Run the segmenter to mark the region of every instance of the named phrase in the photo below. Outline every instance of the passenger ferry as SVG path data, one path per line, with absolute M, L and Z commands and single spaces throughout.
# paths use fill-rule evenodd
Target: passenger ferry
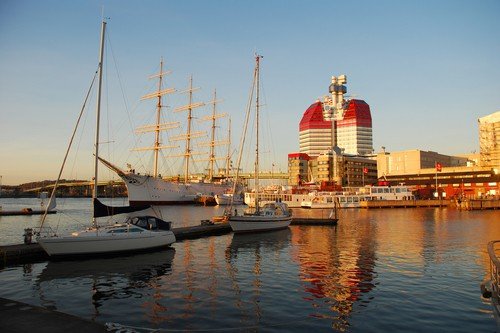
M 259 193 L 259 199 L 261 204 L 279 201 L 287 204 L 289 208 L 334 208 L 336 203 L 337 207 L 344 208 L 359 208 L 362 201 L 375 200 L 410 200 L 414 199 L 414 195 L 412 194 L 411 187 L 402 185 L 395 186 L 368 186 L 357 188 L 345 188 L 345 191 L 337 192 L 313 191 L 305 194 L 291 193 L 289 192 Z M 255 197 L 255 192 L 246 192 L 244 202 L 250 207 L 254 207 Z
M 387 200 L 411 200 L 415 199 L 410 187 L 401 185 L 396 186 L 370 186 L 359 188 L 354 191 L 339 192 L 318 192 L 311 196 L 309 200 L 302 201 L 301 208 L 319 209 L 339 207 L 342 208 L 359 208 L 362 201 Z
M 265 193 L 259 193 L 259 200 L 261 205 L 265 205 L 266 203 L 281 202 L 286 203 L 289 208 L 300 208 L 303 201 L 310 200 L 310 194 L 296 194 L 285 192 L 268 193 L 264 192 Z M 255 192 L 246 192 L 244 199 L 245 204 L 251 208 L 255 208 Z

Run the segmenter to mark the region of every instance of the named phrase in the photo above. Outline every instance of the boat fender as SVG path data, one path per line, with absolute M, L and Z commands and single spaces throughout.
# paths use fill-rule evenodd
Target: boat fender
M 489 287 L 490 287 L 490 281 L 485 281 L 481 283 L 480 287 L 482 296 L 485 298 L 491 298 L 492 294 L 492 293 Z
M 23 236 L 24 236 L 24 244 L 28 244 L 27 245 L 32 243 L 33 231 L 33 229 L 32 228 L 28 228 L 24 229 L 25 232 Z

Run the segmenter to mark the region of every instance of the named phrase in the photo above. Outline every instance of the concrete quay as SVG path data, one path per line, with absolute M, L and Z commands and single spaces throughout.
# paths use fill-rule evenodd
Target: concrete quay
M 360 202 L 360 207 L 369 209 L 374 208 L 411 208 L 434 207 L 448 207 L 452 205 L 451 200 L 374 200 L 372 201 L 364 201 Z
M 492 209 L 493 210 L 500 209 L 500 199 L 470 199 L 472 200 L 468 200 L 456 201 L 455 204 L 458 209 L 465 210 L 488 210 Z
M 69 332 L 76 333 L 109 332 L 104 325 L 88 320 L 60 312 L 11 300 L 0 298 L 0 331 L 4 333 L 25 332 L 30 333 L 34 332 L 41 333 L 64 333 Z

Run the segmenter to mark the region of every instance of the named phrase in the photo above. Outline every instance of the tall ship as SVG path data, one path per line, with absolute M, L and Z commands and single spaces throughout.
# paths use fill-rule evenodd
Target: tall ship
M 187 93 L 189 97 L 188 104 L 174 109 L 173 112 L 187 112 L 187 133 L 171 137 L 168 141 L 185 141 L 185 147 L 184 152 L 178 155 L 172 155 L 168 157 L 184 159 L 184 174 L 183 179 L 163 179 L 158 171 L 159 151 L 165 149 L 180 148 L 174 145 L 164 145 L 161 141 L 160 132 L 179 127 L 180 122 L 162 122 L 163 96 L 176 92 L 175 88 L 163 88 L 163 79 L 169 72 L 163 72 L 163 60 L 160 60 L 160 73 L 150 76 L 150 79 L 158 79 L 158 91 L 142 96 L 141 100 L 156 99 L 156 124 L 142 126 L 136 129 L 136 133 L 153 132 L 155 136 L 154 145 L 149 147 L 136 148 L 135 151 L 144 151 L 149 150 L 153 151 L 154 157 L 152 174 L 137 174 L 134 169 L 129 166 L 128 170 L 123 170 L 109 162 L 101 159 L 104 164 L 119 175 L 127 187 L 130 206 L 135 206 L 147 204 L 156 205 L 170 205 L 194 203 L 196 198 L 206 195 L 212 196 L 226 194 L 232 187 L 233 183 L 229 179 L 230 157 L 230 131 L 227 141 L 215 141 L 216 120 L 227 115 L 216 113 L 216 105 L 218 101 L 216 97 L 216 91 L 214 91 L 214 99 L 208 103 L 213 105 L 213 113 L 202 120 L 212 121 L 211 134 L 211 140 L 203 145 L 211 148 L 209 153 L 194 152 L 192 139 L 206 136 L 205 132 L 192 130 L 193 109 L 207 105 L 202 102 L 193 103 L 193 92 L 199 88 L 193 88 L 191 76 L 189 82 L 189 88 L 181 93 Z M 199 179 L 190 179 L 190 161 L 192 156 L 207 154 L 208 158 L 204 160 L 209 161 L 208 175 Z M 225 159 L 225 176 L 216 176 L 214 170 L 215 161 L 219 159 L 215 155 L 215 147 L 224 144 L 228 145 L 227 155 Z

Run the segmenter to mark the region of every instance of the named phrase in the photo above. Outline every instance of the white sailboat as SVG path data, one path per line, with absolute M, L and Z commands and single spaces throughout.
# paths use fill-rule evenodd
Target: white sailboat
M 256 232 L 274 230 L 288 228 L 292 219 L 291 212 L 285 203 L 281 202 L 266 203 L 263 207 L 260 207 L 259 196 L 255 195 L 255 211 L 241 215 L 237 215 L 229 216 L 229 223 L 232 229 L 235 233 L 250 232 Z M 260 66 L 260 59 L 263 57 L 257 54 L 255 58 L 256 63 L 254 73 L 253 85 L 246 116 L 242 140 L 241 140 L 238 160 L 237 175 L 240 165 L 244 142 L 253 96 L 254 89 L 256 89 L 255 114 L 256 130 L 256 151 L 254 177 L 256 193 L 258 193 L 259 183 L 259 92 Z
M 94 165 L 93 208 L 92 227 L 84 230 L 75 232 L 67 236 L 59 236 L 52 233 L 47 235 L 38 233 L 37 241 L 50 256 L 90 255 L 137 251 L 169 246 L 175 242 L 175 236 L 171 229 L 171 224 L 153 216 L 126 216 L 121 223 L 116 223 L 110 226 L 98 226 L 96 218 L 120 213 L 134 211 L 129 207 L 111 207 L 103 205 L 97 198 L 99 151 L 99 133 L 101 93 L 104 47 L 104 41 L 106 22 L 102 21 L 98 73 L 98 88 L 96 112 L 96 131 L 94 147 L 95 160 Z M 43 219 L 39 230 L 43 230 Z M 60 179 L 64 163 L 59 175 Z M 56 193 L 54 188 L 52 196 Z M 66 162 L 67 152 L 64 160 Z M 73 140 L 74 133 L 70 145 Z
M 180 122 L 161 123 L 161 115 L 163 106 L 162 96 L 175 92 L 174 88 L 162 88 L 163 77 L 169 72 L 163 72 L 163 60 L 161 60 L 159 73 L 150 77 L 159 80 L 157 91 L 142 97 L 142 99 L 157 98 L 156 119 L 156 124 L 143 126 L 137 129 L 137 133 L 155 132 L 155 139 L 154 146 L 133 149 L 137 151 L 154 150 L 154 165 L 152 175 L 135 173 L 135 169 L 123 170 L 108 162 L 104 162 L 108 167 L 116 172 L 123 180 L 127 187 L 130 205 L 135 206 L 147 204 L 158 205 L 191 204 L 198 197 L 204 195 L 220 195 L 226 192 L 232 187 L 232 183 L 228 179 L 228 174 L 226 169 L 226 177 L 215 177 L 214 170 L 214 163 L 216 159 L 214 149 L 215 145 L 226 144 L 226 142 L 216 142 L 214 138 L 215 120 L 226 115 L 215 113 L 216 93 L 214 93 L 214 100 L 209 103 L 213 105 L 213 115 L 204 118 L 212 121 L 212 139 L 208 144 L 210 151 L 208 161 L 210 161 L 208 178 L 201 180 L 190 180 L 190 160 L 192 156 L 203 154 L 193 151 L 192 139 L 206 135 L 200 131 L 192 131 L 191 124 L 193 117 L 192 113 L 194 109 L 206 105 L 201 102 L 193 103 L 193 91 L 198 90 L 192 86 L 192 76 L 190 79 L 189 88 L 182 92 L 189 93 L 189 101 L 187 105 L 176 108 L 173 112 L 187 112 L 187 133 L 171 138 L 170 141 L 185 141 L 185 151 L 179 155 L 172 155 L 168 157 L 184 157 L 184 179 L 176 181 L 163 179 L 158 173 L 158 155 L 160 150 L 170 148 L 179 148 L 174 145 L 163 145 L 160 141 L 160 132 L 178 127 Z

